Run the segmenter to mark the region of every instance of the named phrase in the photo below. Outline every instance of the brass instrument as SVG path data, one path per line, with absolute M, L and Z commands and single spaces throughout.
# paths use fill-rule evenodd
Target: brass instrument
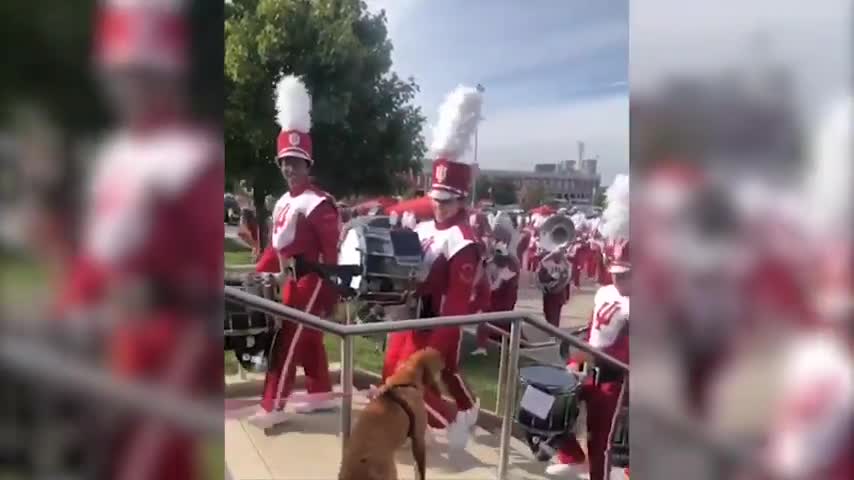
M 560 214 L 548 217 L 539 228 L 539 247 L 542 257 L 537 274 L 537 280 L 540 287 L 547 292 L 557 292 L 565 288 L 570 282 L 571 266 L 567 257 L 567 250 L 575 239 L 576 235 L 575 225 L 569 217 Z

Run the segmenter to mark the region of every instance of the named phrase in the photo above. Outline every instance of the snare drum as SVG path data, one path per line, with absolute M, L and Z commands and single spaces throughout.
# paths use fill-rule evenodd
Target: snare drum
M 526 433 L 528 444 L 535 456 L 541 461 L 547 461 L 553 454 L 559 442 L 567 435 L 571 435 L 579 412 L 579 396 L 581 385 L 579 378 L 562 368 L 550 366 L 532 366 L 520 369 L 520 384 L 518 404 L 515 420 Z
M 352 277 L 347 284 L 357 292 L 356 299 L 370 303 L 391 305 L 404 303 L 415 290 L 418 280 L 418 274 L 423 261 L 423 254 L 418 236 L 413 230 L 391 227 L 387 216 L 355 218 L 347 224 L 342 242 L 339 248 L 338 264 L 344 266 L 356 266 L 360 268 L 361 274 Z
M 266 369 L 266 361 L 267 351 L 271 343 L 274 327 L 274 319 L 263 313 L 246 309 L 243 305 L 226 300 L 225 304 L 224 333 L 224 350 L 234 352 L 237 359 L 245 369 L 253 371 L 262 371 Z M 225 286 L 233 286 L 252 294 L 273 300 L 277 299 L 279 289 L 274 279 L 253 273 L 236 276 L 227 276 L 225 280 Z

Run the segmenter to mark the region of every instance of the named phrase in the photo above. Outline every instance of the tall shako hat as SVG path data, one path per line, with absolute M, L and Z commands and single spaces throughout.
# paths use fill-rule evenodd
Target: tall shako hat
M 100 67 L 113 68 L 139 68 L 173 74 L 185 72 L 189 65 L 190 28 L 185 13 L 185 2 L 181 0 L 103 0 L 99 4 L 96 14 L 94 29 L 94 53 L 95 61 Z
M 304 83 L 297 77 L 293 75 L 286 75 L 276 84 L 275 93 L 276 119 L 281 129 L 277 139 L 277 151 L 276 156 L 277 160 L 287 157 L 296 157 L 305 159 L 312 166 L 314 162 L 312 155 L 312 140 L 309 134 L 311 127 L 311 98 Z
M 434 160 L 433 165 L 432 186 L 429 194 L 433 199 L 442 200 L 469 196 L 471 186 L 472 172 L 471 165 L 460 162 L 461 157 L 468 149 L 473 135 L 481 119 L 481 112 L 483 97 L 480 89 L 461 85 L 450 93 L 439 108 L 439 118 L 433 129 L 433 141 L 430 148 Z
M 602 222 L 600 228 L 602 235 L 613 242 L 614 246 L 613 256 L 609 261 L 609 271 L 613 273 L 623 273 L 631 270 L 631 264 L 629 243 L 630 209 L 629 176 L 620 174 L 615 179 L 611 186 L 606 190 L 607 205 L 602 215 Z

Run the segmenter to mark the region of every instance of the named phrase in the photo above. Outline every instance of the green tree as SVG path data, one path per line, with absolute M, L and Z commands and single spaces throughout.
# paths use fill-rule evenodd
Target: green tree
M 512 182 L 507 180 L 499 179 L 494 182 L 492 188 L 492 195 L 494 202 L 498 205 L 508 205 L 518 203 L 516 188 Z
M 520 197 L 521 207 L 526 210 L 529 210 L 543 204 L 546 199 L 546 192 L 544 187 L 539 184 L 533 185 L 524 185 Z
M 225 32 L 225 65 L 226 87 L 225 130 L 227 178 L 247 178 L 254 187 L 256 208 L 263 214 L 263 197 L 269 193 L 280 194 L 285 187 L 273 164 L 278 127 L 274 120 L 273 89 L 281 74 L 296 74 L 304 80 L 313 100 L 312 127 L 313 152 L 316 162 L 312 172 L 317 183 L 337 196 L 390 193 L 402 188 L 398 174 L 416 169 L 425 151 L 421 130 L 425 119 L 419 108 L 412 103 L 418 88 L 413 79 L 403 80 L 391 71 L 391 43 L 387 36 L 385 13 L 371 14 L 360 0 L 234 0 L 226 11 Z
M 492 193 L 494 184 L 492 180 L 488 177 L 478 177 L 475 183 L 475 201 L 486 200 L 492 200 Z
M 600 187 L 596 189 L 593 205 L 599 207 L 604 208 L 607 202 L 606 197 L 606 188 Z

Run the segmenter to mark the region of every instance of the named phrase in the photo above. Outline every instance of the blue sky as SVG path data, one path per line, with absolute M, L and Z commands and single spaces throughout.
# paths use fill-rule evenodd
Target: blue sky
M 443 97 L 459 84 L 485 85 L 484 121 L 480 128 L 478 159 L 483 168 L 531 169 L 534 164 L 577 158 L 577 141 L 585 140 L 587 153 L 599 155 L 604 182 L 609 183 L 614 175 L 628 171 L 628 0 L 368 0 L 369 9 L 385 9 L 389 22 L 389 34 L 394 46 L 393 69 L 401 76 L 413 76 L 422 89 L 416 100 L 432 125 Z M 425 132 L 428 142 L 432 134 L 428 127 Z

